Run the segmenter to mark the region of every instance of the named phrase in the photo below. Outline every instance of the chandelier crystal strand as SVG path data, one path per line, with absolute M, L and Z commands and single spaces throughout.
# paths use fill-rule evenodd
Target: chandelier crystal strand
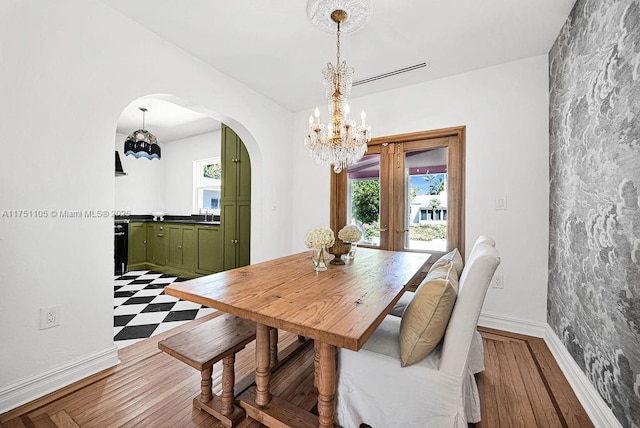
M 333 165 L 333 171 L 337 173 L 360 160 L 367 149 L 367 144 L 370 140 L 370 128 L 365 122 L 366 114 L 362 112 L 360 125 L 350 118 L 348 101 L 352 84 L 353 68 L 347 66 L 345 61 L 340 62 L 340 25 L 346 18 L 346 12 L 338 9 L 331 14 L 332 20 L 337 23 L 337 51 L 335 68 L 330 62 L 323 71 L 323 77 L 330 119 L 326 126 L 320 122 L 320 113 L 316 107 L 313 115 L 309 117 L 309 126 L 305 138 L 305 144 L 309 147 L 310 153 L 316 162 L 324 166 Z

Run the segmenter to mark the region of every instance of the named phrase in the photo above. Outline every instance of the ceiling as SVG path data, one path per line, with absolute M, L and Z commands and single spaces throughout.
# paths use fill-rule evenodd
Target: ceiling
M 145 115 L 145 129 L 155 135 L 160 143 L 164 143 L 211 132 L 221 129 L 221 124 L 210 117 L 165 100 L 148 97 L 142 97 L 132 102 L 123 110 L 118 121 L 116 132 L 127 135 L 142 128 L 143 115 L 139 108 L 144 108 L 148 110 Z
M 352 89 L 352 98 L 530 57 L 548 53 L 571 9 L 576 0 L 448 0 L 397 1 L 387 0 L 371 0 L 371 13 L 363 28 L 341 37 L 342 58 L 355 69 L 354 81 L 425 62 L 427 67 L 357 86 Z M 299 0 L 235 0 L 231 1 L 191 0 L 186 4 L 177 0 L 100 0 L 180 48 L 248 86 L 291 111 L 298 111 L 325 104 L 321 70 L 329 62 L 335 63 L 335 36 L 313 26 L 306 14 L 307 1 Z M 346 4 L 351 0 L 335 0 Z

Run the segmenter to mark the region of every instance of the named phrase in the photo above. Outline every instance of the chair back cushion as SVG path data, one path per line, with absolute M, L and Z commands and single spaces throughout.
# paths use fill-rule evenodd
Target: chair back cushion
M 434 349 L 442 339 L 456 299 L 458 287 L 458 276 L 453 263 L 450 262 L 430 271 L 416 291 L 414 297 L 408 305 L 402 316 L 399 336 L 401 363 L 403 367 L 413 364 L 421 360 Z
M 473 247 L 474 249 L 476 245 L 481 244 L 486 244 L 495 247 L 495 240 L 489 236 L 487 235 L 480 235 L 475 242 Z
M 473 335 L 476 330 L 479 316 L 489 284 L 500 261 L 499 254 L 494 247 L 485 243 L 478 243 L 474 247 L 460 278 L 458 297 L 445 333 L 443 343 L 440 370 L 450 375 L 459 377 L 463 375 L 469 352 Z
M 430 272 L 442 266 L 447 264 L 452 263 L 456 272 L 458 277 L 460 276 L 464 265 L 462 257 L 457 248 L 441 256 L 431 267 L 429 271 Z

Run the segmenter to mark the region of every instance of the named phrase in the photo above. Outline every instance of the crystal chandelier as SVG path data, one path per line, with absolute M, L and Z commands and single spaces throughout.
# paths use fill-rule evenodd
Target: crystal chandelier
M 327 125 L 321 123 L 319 109 L 315 109 L 314 114 L 309 116 L 309 126 L 305 136 L 305 144 L 309 147 L 310 153 L 316 162 L 324 166 L 333 165 L 334 173 L 339 173 L 362 158 L 367 149 L 367 143 L 371 140 L 370 127 L 366 123 L 366 114 L 362 110 L 360 126 L 349 116 L 350 110 L 348 103 L 352 82 L 353 68 L 347 67 L 346 61 L 340 62 L 340 26 L 347 18 L 347 14 L 344 10 L 338 9 L 331 12 L 331 20 L 337 24 L 337 58 L 335 67 L 329 62 L 323 72 L 323 80 L 327 96 L 330 119 Z
M 156 136 L 145 130 L 145 116 L 147 109 L 143 107 L 139 107 L 143 114 L 142 128 L 128 135 L 128 136 L 124 144 L 124 151 L 125 155 L 132 156 L 136 158 L 144 157 L 148 159 L 161 159 L 161 150 L 159 144 L 158 146 Z

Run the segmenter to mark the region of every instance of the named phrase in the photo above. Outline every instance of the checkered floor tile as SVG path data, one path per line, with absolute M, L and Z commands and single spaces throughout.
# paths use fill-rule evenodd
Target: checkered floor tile
M 214 309 L 170 296 L 164 294 L 164 287 L 174 282 L 184 281 L 184 279 L 152 271 L 130 271 L 124 275 L 114 277 L 114 340 L 119 349 L 154 335 L 158 334 L 197 318 L 212 313 Z

